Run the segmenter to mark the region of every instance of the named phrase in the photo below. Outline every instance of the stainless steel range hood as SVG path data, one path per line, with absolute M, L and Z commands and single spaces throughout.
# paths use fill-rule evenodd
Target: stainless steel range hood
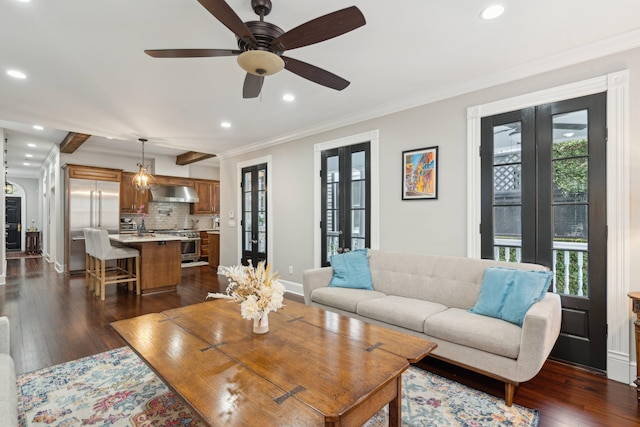
M 161 186 L 156 190 L 151 190 L 151 197 L 150 201 L 161 202 L 171 202 L 194 203 L 200 202 L 198 196 L 195 190 L 195 188 L 186 186 Z

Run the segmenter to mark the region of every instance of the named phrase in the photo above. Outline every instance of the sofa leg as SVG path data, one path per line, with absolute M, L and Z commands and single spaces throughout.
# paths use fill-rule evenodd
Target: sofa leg
M 511 407 L 513 403 L 513 400 L 515 392 L 517 385 L 511 383 L 505 382 L 505 402 L 506 406 Z

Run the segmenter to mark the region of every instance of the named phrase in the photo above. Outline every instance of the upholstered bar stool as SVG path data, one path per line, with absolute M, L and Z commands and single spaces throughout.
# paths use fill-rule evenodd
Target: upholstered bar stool
M 111 246 L 107 230 L 93 229 L 91 232 L 94 238 L 96 265 L 96 295 L 100 296 L 101 300 L 105 300 L 105 288 L 107 284 L 128 283 L 131 290 L 135 284 L 136 293 L 140 296 L 140 253 L 136 248 Z M 106 264 L 108 260 L 115 260 L 119 263 L 114 275 L 107 275 Z
M 85 260 L 85 271 L 86 285 L 92 293 L 95 289 L 95 280 L 96 276 L 95 267 L 95 245 L 93 241 L 93 236 L 92 229 L 86 227 L 83 231 L 85 239 L 85 251 L 86 255 Z

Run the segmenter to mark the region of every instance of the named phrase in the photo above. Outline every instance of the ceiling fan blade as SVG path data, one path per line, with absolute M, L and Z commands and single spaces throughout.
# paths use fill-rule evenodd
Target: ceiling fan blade
M 324 86 L 337 90 L 342 90 L 349 86 L 350 82 L 334 74 L 313 65 L 288 57 L 282 56 L 282 58 L 285 62 L 285 69 L 306 79 Z
M 144 52 L 148 55 L 155 58 L 176 58 L 199 57 L 212 57 L 233 56 L 238 55 L 243 52 L 239 50 L 221 49 L 159 49 L 157 50 L 145 50 Z
M 257 42 L 253 34 L 239 17 L 224 0 L 197 0 L 204 7 L 217 19 L 237 36 L 238 38 L 243 39 L 255 48 L 257 46 Z
M 365 18 L 361 12 L 355 5 L 348 8 L 336 11 L 307 22 L 283 34 L 272 42 L 272 46 L 276 47 L 283 50 L 289 50 L 313 44 L 333 38 L 353 30 L 366 24 Z
M 259 76 L 247 73 L 244 81 L 243 90 L 243 99 L 256 98 L 260 94 L 263 84 L 264 80 L 264 76 Z

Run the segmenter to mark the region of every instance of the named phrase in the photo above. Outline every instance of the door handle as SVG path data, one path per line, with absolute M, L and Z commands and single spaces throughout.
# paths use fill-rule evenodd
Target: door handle
M 258 242 L 258 240 L 251 240 L 252 245 L 253 244 L 257 244 Z

